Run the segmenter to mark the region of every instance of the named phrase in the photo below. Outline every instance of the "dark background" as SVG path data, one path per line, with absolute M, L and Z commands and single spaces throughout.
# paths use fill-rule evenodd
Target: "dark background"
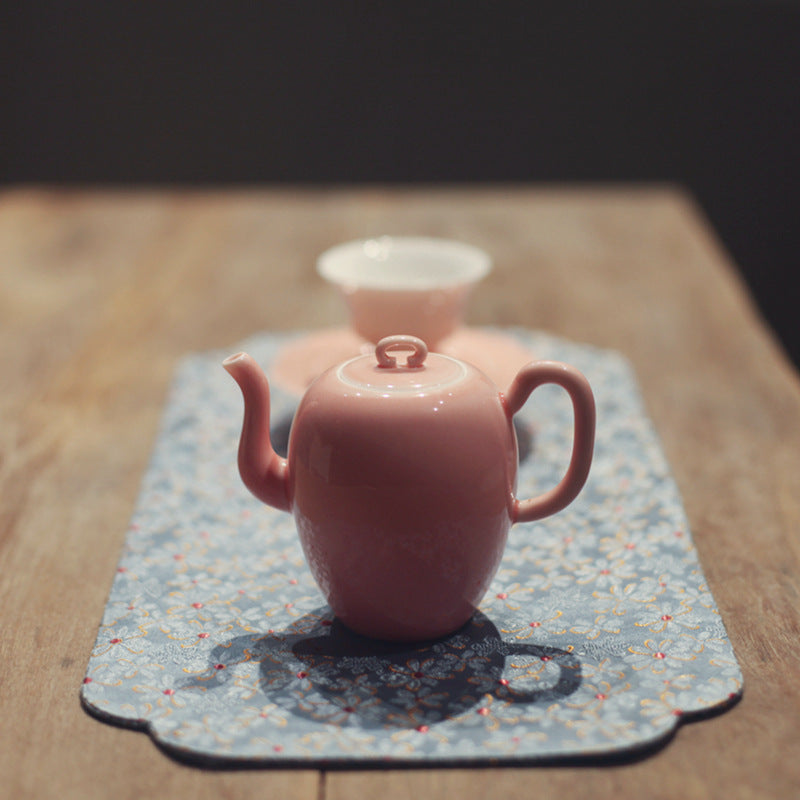
M 800 245 L 800 156 L 800 3 L 752 1 L 542 3 L 538 2 L 358 3 L 268 1 L 244 3 L 77 2 L 0 2 L 0 182 L 62 184 L 216 184 L 404 182 L 530 182 L 669 181 L 685 185 L 699 200 L 796 364 L 800 362 L 796 254 Z

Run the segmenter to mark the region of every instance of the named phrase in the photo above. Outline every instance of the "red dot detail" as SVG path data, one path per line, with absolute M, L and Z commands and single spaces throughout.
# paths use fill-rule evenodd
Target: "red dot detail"
M 536 628 L 541 627 L 541 623 L 537 621 L 533 622 L 531 622 L 530 625 L 531 628 Z
M 89 677 L 85 677 L 83 680 L 83 684 L 87 684 L 91 683 L 93 679 Z
M 610 574 L 610 570 L 608 569 L 604 569 L 600 570 L 600 572 L 601 575 L 608 575 Z
M 631 550 L 635 549 L 636 547 L 637 546 L 633 543 L 627 543 L 625 546 L 626 549 Z
M 297 585 L 298 582 L 296 578 L 292 578 L 289 580 L 289 584 L 292 585 Z
M 489 713 L 489 709 L 485 707 L 482 707 L 477 710 L 478 711 L 476 712 L 482 716 L 487 716 Z
M 507 599 L 508 595 L 506 592 L 501 592 L 496 595 L 497 598 L 502 600 Z
M 296 673 L 296 677 L 301 680 L 306 678 L 308 677 L 308 673 L 304 671 L 300 671 Z
M 173 557 L 174 560 L 181 560 L 184 558 L 183 554 L 174 554 Z
M 356 710 L 353 707 L 349 706 L 345 706 L 343 710 L 347 713 L 352 713 Z
M 682 716 L 683 714 L 682 710 L 678 709 L 674 709 L 671 713 L 675 716 Z
M 118 573 L 123 573 L 127 572 L 127 569 L 124 567 L 118 567 L 117 570 Z
M 427 725 L 422 724 L 422 725 L 417 726 L 416 730 L 420 733 L 427 733 L 429 730 L 429 726 Z
M 543 655 L 540 660 L 544 662 L 548 662 L 552 660 L 552 658 L 551 656 Z
M 413 677 L 419 679 L 424 677 L 424 673 L 419 671 L 413 673 Z
M 506 686 L 510 685 L 508 680 L 504 678 L 499 678 L 498 683 L 502 686 Z
M 658 652 L 654 654 L 654 658 L 662 660 L 666 658 L 666 654 L 662 652 Z
M 209 637 L 209 634 L 205 632 L 203 632 L 198 634 L 198 638 L 203 639 L 205 639 Z
M 217 670 L 221 670 L 225 669 L 225 665 L 221 663 L 217 663 L 214 668 Z
M 283 746 L 281 745 L 275 745 L 272 749 L 276 752 L 282 752 L 283 750 Z
M 201 602 L 196 602 L 191 604 L 193 608 L 198 609 L 203 608 L 204 604 Z
M 111 644 L 117 644 L 121 643 L 122 640 L 119 638 L 112 638 L 110 641 Z
M 169 696 L 171 696 L 175 694 L 175 690 L 170 688 L 171 689 L 167 689 L 163 690 L 163 694 Z
M 666 622 L 671 621 L 672 621 L 673 617 L 671 615 L 665 614 L 661 616 L 661 620 Z
M 607 699 L 607 695 L 603 693 L 598 693 L 594 696 L 599 700 L 602 701 L 606 699 Z
M 322 620 L 321 623 L 322 626 L 331 626 L 333 621 L 325 619 L 327 620 Z

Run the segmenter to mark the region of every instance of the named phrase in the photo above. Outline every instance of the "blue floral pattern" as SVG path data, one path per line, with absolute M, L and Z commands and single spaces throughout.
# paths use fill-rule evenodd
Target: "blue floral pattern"
M 593 470 L 582 494 L 566 511 L 543 521 L 513 527 L 502 565 L 479 611 L 466 627 L 439 641 L 410 646 L 373 642 L 350 633 L 334 619 L 307 570 L 291 517 L 261 505 L 241 485 L 235 465 L 242 410 L 239 391 L 219 365 L 227 351 L 188 356 L 179 367 L 82 688 L 84 707 L 103 719 L 147 730 L 164 748 L 189 759 L 261 763 L 442 762 L 532 761 L 605 754 L 644 747 L 667 737 L 682 720 L 732 704 L 742 692 L 742 676 L 699 563 L 675 483 L 640 398 L 631 367 L 621 355 L 534 332 L 512 332 L 537 356 L 571 362 L 589 377 L 598 405 L 598 432 Z M 517 416 L 520 431 L 529 435 L 532 454 L 519 467 L 519 496 L 527 496 L 553 485 L 565 468 L 571 440 L 571 405 L 557 387 L 541 387 Z M 242 344 L 268 371 L 287 336 L 261 334 Z M 286 430 L 298 398 L 273 386 L 273 426 Z

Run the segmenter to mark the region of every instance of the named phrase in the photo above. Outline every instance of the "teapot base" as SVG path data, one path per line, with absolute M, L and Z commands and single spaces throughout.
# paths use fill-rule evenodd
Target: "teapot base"
M 468 615 L 461 614 L 455 616 L 446 623 L 435 625 L 410 623 L 406 620 L 371 620 L 347 614 L 343 616 L 336 614 L 336 619 L 351 632 L 360 636 L 373 640 L 396 643 L 404 643 L 409 644 L 430 642 L 444 638 L 456 632 L 468 624 L 476 612 L 477 608 L 470 608 Z

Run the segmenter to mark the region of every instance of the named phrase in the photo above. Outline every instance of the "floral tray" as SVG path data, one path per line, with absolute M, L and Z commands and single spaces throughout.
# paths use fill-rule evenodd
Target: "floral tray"
M 291 517 L 259 504 L 241 485 L 235 465 L 242 410 L 240 392 L 219 363 L 230 351 L 189 355 L 178 369 L 82 687 L 84 708 L 103 720 L 147 731 L 168 752 L 191 761 L 261 765 L 350 766 L 356 763 L 529 763 L 630 754 L 665 741 L 681 722 L 730 706 L 742 692 L 742 677 L 713 598 L 705 581 L 676 487 L 642 403 L 631 368 L 620 355 L 526 330 L 510 333 L 540 357 L 569 361 L 588 375 L 598 404 L 598 432 L 593 470 L 582 494 L 567 510 L 541 522 L 514 526 L 499 572 L 473 621 L 446 639 L 418 645 L 384 644 L 352 635 L 334 619 L 307 570 Z M 519 495 L 528 495 L 554 484 L 565 468 L 571 440 L 571 405 L 557 387 L 541 387 L 517 416 L 521 455 Z M 268 370 L 289 337 L 262 333 L 241 345 Z M 273 387 L 273 438 L 285 440 L 297 398 Z

